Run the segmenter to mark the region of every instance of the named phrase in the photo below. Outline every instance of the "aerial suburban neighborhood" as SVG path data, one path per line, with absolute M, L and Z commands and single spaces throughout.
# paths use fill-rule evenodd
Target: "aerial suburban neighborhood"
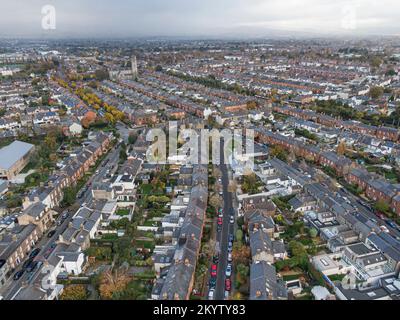
M 79 39 L 45 37 L 37 40 L 5 38 L 0 41 L 0 300 L 376 300 L 399 300 L 400 294 L 400 42 L 399 36 L 345 38 L 333 37 L 270 37 L 230 39 L 197 38 Z

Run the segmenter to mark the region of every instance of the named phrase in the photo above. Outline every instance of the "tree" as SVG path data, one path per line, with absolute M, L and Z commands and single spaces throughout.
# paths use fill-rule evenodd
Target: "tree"
M 376 56 L 372 57 L 370 61 L 370 65 L 371 67 L 376 69 L 380 67 L 382 63 L 382 62 L 381 58 L 380 58 Z
M 271 157 L 275 157 L 281 160 L 286 162 L 287 160 L 287 153 L 283 147 L 279 145 L 275 145 L 270 148 L 270 153 Z
M 344 155 L 346 150 L 346 144 L 344 140 L 342 140 L 338 145 L 337 149 L 337 153 L 340 155 Z
M 303 244 L 297 241 L 293 240 L 289 242 L 289 248 L 293 256 L 302 256 L 307 254 L 306 250 Z
M 318 233 L 318 232 L 315 228 L 311 228 L 310 227 L 309 232 L 310 237 L 314 238 L 317 237 Z
M 103 69 L 99 69 L 95 71 L 95 75 L 96 79 L 100 81 L 104 80 L 109 79 L 109 72 L 108 74 L 107 70 Z
M 128 139 L 129 144 L 132 144 L 133 145 L 136 141 L 138 137 L 139 136 L 135 133 L 130 133 Z
M 238 242 L 242 242 L 243 238 L 243 231 L 239 229 L 237 229 L 236 232 L 236 239 Z
M 384 93 L 384 89 L 382 87 L 378 86 L 375 86 L 370 88 L 369 94 L 372 99 L 377 99 L 381 97 Z
M 114 293 L 121 291 L 126 288 L 127 284 L 129 283 L 130 279 L 124 271 L 117 270 L 113 272 L 111 271 L 107 271 L 102 275 L 99 288 L 100 296 L 103 299 L 111 299 Z
M 85 286 L 80 284 L 73 284 L 75 285 L 70 285 L 66 286 L 63 290 L 63 292 L 60 297 L 61 300 L 86 300 L 87 298 L 87 291 Z
M 377 210 L 384 213 L 389 212 L 390 209 L 389 204 L 382 200 L 379 200 L 374 206 L 376 210 Z
M 48 135 L 47 137 L 46 135 L 45 141 L 44 139 L 45 145 L 49 151 L 52 151 L 56 149 L 57 148 L 57 144 L 56 137 L 52 135 Z
M 210 197 L 209 202 L 209 204 L 214 208 L 216 209 L 220 207 L 221 205 L 221 201 L 220 197 L 216 194 L 215 193 Z
M 75 190 L 72 187 L 68 187 L 64 189 L 63 193 L 64 193 L 62 202 L 63 206 L 70 206 L 75 203 L 76 199 L 76 194 Z
M 89 128 L 90 125 L 95 122 L 95 121 L 97 117 L 96 113 L 92 111 L 88 111 L 83 118 L 82 117 L 81 123 L 84 128 Z
M 248 101 L 246 104 L 248 110 L 253 110 L 257 108 L 258 106 L 258 105 L 257 101 L 253 101 L 255 100 L 251 101 Z
M 253 173 L 249 175 L 245 175 L 243 179 L 242 190 L 245 193 L 255 193 L 258 191 L 257 184 L 257 179 L 255 174 Z

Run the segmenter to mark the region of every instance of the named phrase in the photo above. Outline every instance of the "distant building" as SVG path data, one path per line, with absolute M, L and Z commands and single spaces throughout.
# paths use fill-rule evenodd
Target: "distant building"
M 20 141 L 15 141 L 7 146 L 0 149 L 0 179 L 4 179 L 11 180 L 24 168 L 29 161 L 29 158 L 32 154 L 34 150 L 34 145 Z

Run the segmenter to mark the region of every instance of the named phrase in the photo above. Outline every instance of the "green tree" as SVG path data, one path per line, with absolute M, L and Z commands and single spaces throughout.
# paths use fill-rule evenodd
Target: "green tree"
M 382 87 L 378 86 L 375 86 L 370 88 L 369 94 L 372 99 L 377 99 L 381 97 L 384 93 L 384 89 Z
M 68 187 L 64 189 L 63 194 L 64 192 L 62 203 L 63 206 L 70 206 L 75 203 L 76 199 L 76 192 L 72 187 Z
M 237 229 L 236 232 L 236 240 L 240 242 L 242 241 L 243 237 L 243 231 L 241 229 Z
M 377 210 L 384 213 L 389 212 L 390 209 L 389 204 L 382 200 L 379 200 L 374 206 L 376 210 Z

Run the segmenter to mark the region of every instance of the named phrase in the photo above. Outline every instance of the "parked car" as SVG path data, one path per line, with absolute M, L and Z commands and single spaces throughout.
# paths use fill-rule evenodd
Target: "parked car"
M 64 220 L 69 216 L 69 212 L 67 211 L 62 214 L 62 219 L 64 219 Z
M 58 225 L 56 226 L 61 226 L 63 222 L 62 220 L 58 220 L 56 224 Z
M 33 261 L 27 266 L 26 271 L 30 273 L 34 271 L 38 265 L 38 261 Z
M 14 280 L 16 281 L 20 279 L 24 273 L 25 270 L 23 269 L 19 271 L 14 274 L 13 279 Z
M 228 262 L 232 262 L 232 253 L 228 253 L 228 257 L 227 260 L 228 258 Z
M 211 288 L 215 288 L 216 284 L 216 277 L 211 277 L 209 281 L 209 287 Z
M 229 234 L 229 242 L 233 242 L 234 238 L 233 234 Z
M 232 273 L 232 265 L 230 264 L 228 264 L 225 272 L 226 277 L 230 277 Z
M 34 258 L 30 258 L 28 259 L 23 263 L 22 268 L 23 269 L 25 270 L 28 266 L 29 265 L 32 263 L 33 259 Z
M 219 217 L 218 220 L 218 225 L 222 225 L 223 222 L 221 217 Z
M 213 300 L 214 298 L 214 294 L 215 290 L 213 289 L 212 288 L 209 292 L 208 297 L 209 300 Z
M 214 255 L 213 258 L 213 263 L 216 264 L 219 262 L 219 256 L 218 255 Z
M 226 279 L 225 282 L 225 290 L 229 292 L 231 289 L 231 281 L 230 279 Z
M 40 248 L 36 248 L 32 250 L 29 255 L 29 258 L 33 258 L 37 256 L 39 253 L 41 249 Z
M 216 277 L 217 275 L 217 265 L 215 264 L 214 263 L 211 267 L 211 275 L 212 277 Z
M 395 229 L 397 229 L 397 225 L 391 220 L 386 220 L 386 223 L 391 227 Z
M 230 223 L 233 224 L 234 222 L 234 217 L 232 216 L 230 216 Z
M 51 230 L 47 235 L 48 239 L 49 238 L 53 237 L 56 232 L 56 230 Z
M 229 291 L 225 290 L 224 293 L 224 299 L 227 300 L 228 300 L 229 296 Z

